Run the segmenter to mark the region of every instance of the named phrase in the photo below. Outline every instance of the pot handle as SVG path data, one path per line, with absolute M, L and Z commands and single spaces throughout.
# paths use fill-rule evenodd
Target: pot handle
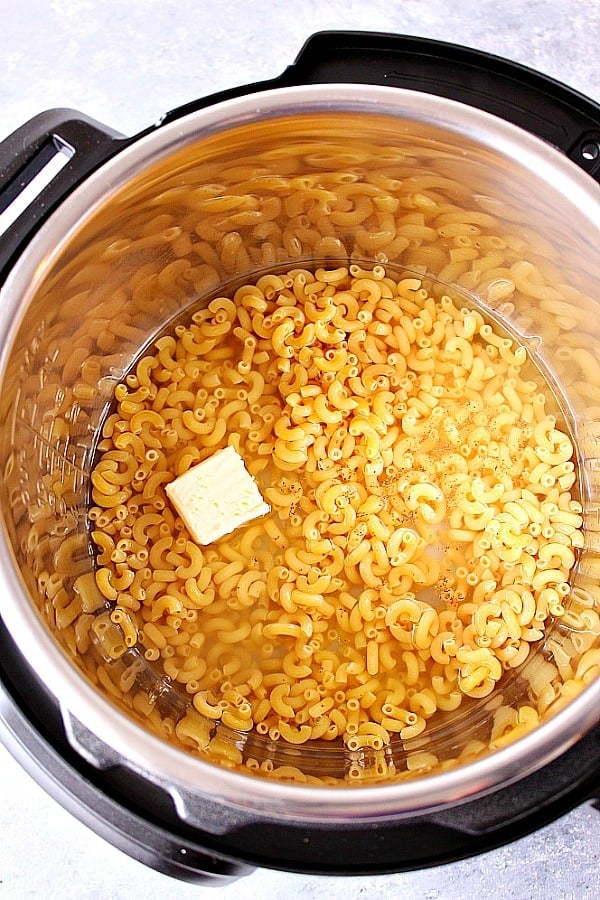
M 600 811 L 600 726 L 596 726 L 561 756 L 541 769 L 495 792 L 468 803 L 432 814 L 429 820 L 440 828 L 448 828 L 452 832 L 463 835 L 472 852 L 477 852 L 515 840 L 550 824 L 578 807 L 588 803 Z
M 600 105 L 560 82 L 517 63 L 480 51 L 444 42 L 418 37 L 370 32 L 323 31 L 314 34 L 306 42 L 294 62 L 277 78 L 220 92 L 178 108 L 164 115 L 160 125 L 207 106 L 251 93 L 283 87 L 330 83 L 358 83 L 383 85 L 426 92 L 468 104 L 509 121 L 553 144 L 600 183 Z
M 11 264 L 23 243 L 32 236 L 46 218 L 76 185 L 122 147 L 126 141 L 121 135 L 81 113 L 66 109 L 52 109 L 38 115 L 24 124 L 0 143 L 0 278 Z

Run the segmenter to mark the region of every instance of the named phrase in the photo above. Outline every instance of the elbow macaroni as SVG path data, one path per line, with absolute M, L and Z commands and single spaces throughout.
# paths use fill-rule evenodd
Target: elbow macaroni
M 396 741 L 422 739 L 435 712 L 455 710 L 466 698 L 487 697 L 507 669 L 521 665 L 550 615 L 559 617 L 580 542 L 581 508 L 569 492 L 576 481 L 570 438 L 544 410 L 543 393 L 525 379 L 526 352 L 495 332 L 477 310 L 458 310 L 448 297 L 431 297 L 418 278 L 397 281 L 379 265 L 371 271 L 355 266 L 311 271 L 299 268 L 238 289 L 232 298 L 219 297 L 155 344 L 117 388 L 92 477 L 92 536 L 98 549 L 95 591 L 113 610 L 108 621 L 97 618 L 90 627 L 111 660 L 135 645 L 191 696 L 194 714 L 242 733 L 251 731 L 292 744 L 341 738 L 350 749 L 378 751 Z M 199 550 L 169 505 L 165 488 L 175 477 L 230 443 L 243 457 L 273 509 L 263 526 L 250 525 Z M 225 747 L 188 713 L 174 729 L 197 752 L 225 755 Z M 356 193 L 353 207 L 336 215 L 357 224 L 372 212 L 372 198 Z M 430 240 L 433 230 L 416 221 L 403 225 L 402 236 Z M 514 738 L 531 726 L 535 718 L 524 711 L 509 731 Z M 387 219 L 376 239 L 383 245 L 395 238 Z M 243 250 L 233 238 L 226 249 L 234 257 Z M 509 732 L 494 734 L 494 746 L 502 746 Z M 598 667 L 594 656 L 580 678 Z
M 93 638 L 112 661 L 136 641 L 147 659 L 184 687 L 195 708 L 170 729 L 200 752 L 225 757 L 224 743 L 193 716 L 242 732 L 252 729 L 293 744 L 341 737 L 353 752 L 426 737 L 429 718 L 491 691 L 505 670 L 521 665 L 551 615 L 559 617 L 580 544 L 581 511 L 570 492 L 575 483 L 571 441 L 546 411 L 540 385 L 525 381 L 526 353 L 484 321 L 478 310 L 459 310 L 448 298 L 430 296 L 419 278 L 396 280 L 380 266 L 367 270 L 354 266 L 270 275 L 213 301 L 159 341 L 117 388 L 93 476 L 93 536 L 98 549 L 96 582 L 82 584 L 80 608 L 112 610 L 108 622 L 96 615 Z M 445 179 L 433 178 L 402 199 L 345 180 L 327 192 L 313 180 L 281 175 L 269 182 L 278 196 L 259 211 L 251 186 L 238 196 L 197 195 L 196 272 L 182 259 L 160 274 L 158 287 L 175 291 L 181 277 L 196 285 L 220 264 L 211 243 L 220 235 L 221 260 L 234 270 L 246 260 L 241 230 L 254 227 L 274 261 L 281 243 L 298 256 L 329 207 L 333 222 L 356 226 L 359 245 L 391 252 L 413 244 L 413 265 L 420 266 L 419 246 L 441 238 L 448 243 L 447 271 L 467 275 L 478 235 L 491 224 L 483 213 L 466 222 L 446 211 L 433 228 L 428 209 L 437 205 L 427 192 L 444 189 Z M 199 551 L 168 504 L 165 485 L 228 443 L 239 451 L 274 506 L 266 527 L 250 526 Z M 517 264 L 500 271 L 494 283 L 542 296 L 534 267 Z M 77 611 L 49 577 L 43 583 L 57 620 L 66 628 Z M 181 230 L 166 216 L 160 239 L 183 248 Z M 534 689 L 548 707 L 562 699 L 548 680 Z M 60 562 L 77 576 L 81 560 L 65 545 Z M 299 220 L 282 231 L 275 221 L 282 204 Z M 534 718 L 525 711 L 511 725 L 513 737 L 530 727 Z M 568 677 L 588 678 L 598 662 L 592 656 Z M 140 302 L 152 292 L 142 279 L 133 292 Z M 109 350 L 111 333 L 104 325 L 99 340 Z M 569 654 L 555 650 L 566 674 Z M 367 232 L 363 222 L 376 215 L 378 224 Z M 493 736 L 498 747 L 507 736 L 507 728 Z M 583 369 L 593 363 L 573 352 Z
M 528 705 L 549 716 L 596 673 L 597 618 L 600 541 L 592 505 L 582 547 L 581 522 L 569 441 L 560 435 L 538 373 L 531 374 L 525 350 L 436 283 L 430 293 L 420 271 L 471 290 L 522 333 L 556 348 L 556 377 L 574 405 L 590 491 L 600 488 L 600 366 L 592 351 L 596 300 L 580 295 L 565 259 L 556 259 L 554 232 L 572 225 L 548 221 L 548 239 L 520 226 L 508 191 L 501 204 L 456 179 L 460 163 L 446 147 L 420 146 L 377 117 L 378 141 L 341 140 L 335 113 L 304 140 L 282 130 L 281 144 L 258 136 L 248 156 L 209 138 L 206 157 L 161 175 L 132 211 L 125 238 L 120 224 L 102 222 L 103 233 L 64 264 L 53 291 L 61 306 L 41 330 L 38 373 L 25 388 L 21 414 L 45 409 L 44 452 L 65 447 L 59 472 L 40 459 L 41 482 L 24 501 L 19 484 L 9 494 L 46 617 L 87 674 L 157 731 L 226 766 L 240 765 L 248 722 L 269 738 L 319 740 L 317 775 L 320 740 L 342 740 L 352 755 L 346 778 L 358 780 L 426 771 L 436 758 L 426 751 L 433 706 L 448 713 L 496 685 L 494 659 L 528 685 L 525 705 L 457 752 L 457 763 L 525 732 L 536 723 Z M 250 527 L 194 556 L 164 494 L 164 484 L 228 443 L 244 456 L 252 475 L 274 491 L 274 528 Z M 64 510 L 82 502 L 66 464 L 88 445 L 97 409 L 114 392 L 115 403 L 107 420 L 94 482 L 99 502 L 89 516 L 99 540 L 96 577 L 90 571 L 86 533 L 78 546 L 55 530 Z M 289 271 L 264 275 L 184 317 L 187 304 L 245 273 L 285 265 Z M 158 321 L 178 324 L 121 379 L 121 373 Z M 314 776 L 248 759 L 259 774 L 310 782 Z M 371 254 L 415 271 L 410 278 L 356 262 Z M 269 698 L 276 684 L 289 685 L 287 718 L 272 708 Z M 348 485 L 348 492 L 329 494 L 325 513 L 316 490 L 323 483 Z M 203 692 L 217 711 L 211 720 L 188 705 Z M 331 257 L 348 264 L 306 269 L 292 261 Z M 304 434 L 278 436 L 274 425 L 284 416 Z M 421 483 L 439 487 L 444 501 L 418 497 Z M 146 658 L 138 679 L 130 662 L 135 652 Z M 312 592 L 322 598 L 321 609 L 302 607 Z M 151 680 L 169 674 L 178 691 Z M 529 650 L 545 631 L 541 654 Z M 469 662 L 463 651 L 489 652 Z M 165 538 L 159 560 L 149 554 Z M 223 731 L 237 729 L 228 747 Z M 578 580 L 567 597 L 572 570 Z M 415 601 L 398 613 L 397 602 Z

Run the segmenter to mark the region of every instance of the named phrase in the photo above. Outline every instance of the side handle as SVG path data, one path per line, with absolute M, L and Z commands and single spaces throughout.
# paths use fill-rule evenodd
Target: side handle
M 63 199 L 88 175 L 120 149 L 128 142 L 123 136 L 90 118 L 73 110 L 55 109 L 44 112 L 28 121 L 0 143 L 0 277 L 11 265 L 19 250 Z

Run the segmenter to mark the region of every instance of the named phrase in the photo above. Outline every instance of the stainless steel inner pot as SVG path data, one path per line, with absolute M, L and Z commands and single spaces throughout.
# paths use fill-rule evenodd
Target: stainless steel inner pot
M 482 795 L 533 772 L 561 754 L 597 722 L 600 694 L 599 630 L 600 436 L 600 367 L 597 362 L 600 194 L 598 185 L 549 145 L 490 115 L 442 98 L 398 89 L 349 85 L 279 89 L 228 101 L 179 119 L 136 141 L 93 174 L 64 201 L 23 252 L 4 284 L 0 303 L 2 516 L 1 565 L 4 622 L 29 663 L 59 704 L 70 741 L 78 752 L 101 768 L 119 763 L 167 790 L 183 820 L 218 832 L 227 828 L 227 808 L 249 820 L 259 817 L 325 823 L 369 821 L 424 812 Z M 93 570 L 86 529 L 90 469 L 99 427 L 115 386 L 145 344 L 197 298 L 270 268 L 352 258 L 418 274 L 472 300 L 525 345 L 553 385 L 578 448 L 586 540 L 573 579 L 568 625 L 557 623 L 525 665 L 554 665 L 554 703 L 542 724 L 505 748 L 404 778 L 376 770 L 360 784 L 317 785 L 278 782 L 208 762 L 144 725 L 142 715 L 128 708 L 127 693 L 98 680 L 98 655 L 80 651 L 74 624 L 82 608 L 72 588 L 74 579 Z M 359 183 L 379 168 L 401 188 L 411 170 L 429 173 L 432 189 L 444 191 L 458 207 L 484 214 L 481 227 L 512 241 L 511 253 L 526 263 L 511 290 L 472 261 L 481 258 L 477 246 L 466 262 L 416 237 L 392 246 L 369 219 L 362 230 L 324 209 L 319 234 L 305 226 L 301 237 L 272 239 L 270 220 L 284 236 L 292 218 L 283 205 L 267 213 L 277 177 L 287 171 L 316 182 L 341 169 L 357 172 Z M 225 180 L 229 192 L 247 190 L 256 200 L 257 217 L 239 217 L 233 238 L 213 219 L 191 236 L 187 223 L 206 186 Z M 443 758 L 454 758 L 485 725 L 498 702 L 496 693 L 431 740 Z M 505 704 L 518 705 L 536 693 L 531 680 L 520 676 L 500 687 Z M 154 704 L 173 699 L 162 681 L 142 685 Z M 315 749 L 294 749 L 296 766 L 314 765 Z M 189 239 L 200 236 L 206 248 L 199 257 Z M 367 770 L 376 763 L 363 753 L 354 761 Z M 168 264 L 173 278 L 160 280 Z

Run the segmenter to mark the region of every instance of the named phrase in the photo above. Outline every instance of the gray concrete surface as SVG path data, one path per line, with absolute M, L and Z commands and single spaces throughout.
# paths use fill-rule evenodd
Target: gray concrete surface
M 473 46 L 535 67 L 600 101 L 600 0 L 454 0 L 364 0 L 272 0 L 268 3 L 209 0 L 128 0 L 0 0 L 0 140 L 31 116 L 49 107 L 72 106 L 129 135 L 157 120 L 164 111 L 217 90 L 274 76 L 290 63 L 309 34 L 320 29 L 343 28 L 415 34 Z M 584 806 L 536 834 L 511 845 L 470 860 L 425 871 L 374 878 L 316 878 L 261 870 L 230 887 L 209 889 L 180 884 L 139 865 L 95 836 L 49 799 L 0 747 L 0 898 L 96 898 L 104 900 L 207 897 L 241 900 L 253 898 L 322 898 L 353 900 L 372 897 L 435 900 L 547 898 L 551 900 L 584 900 L 600 896 L 600 813 Z

